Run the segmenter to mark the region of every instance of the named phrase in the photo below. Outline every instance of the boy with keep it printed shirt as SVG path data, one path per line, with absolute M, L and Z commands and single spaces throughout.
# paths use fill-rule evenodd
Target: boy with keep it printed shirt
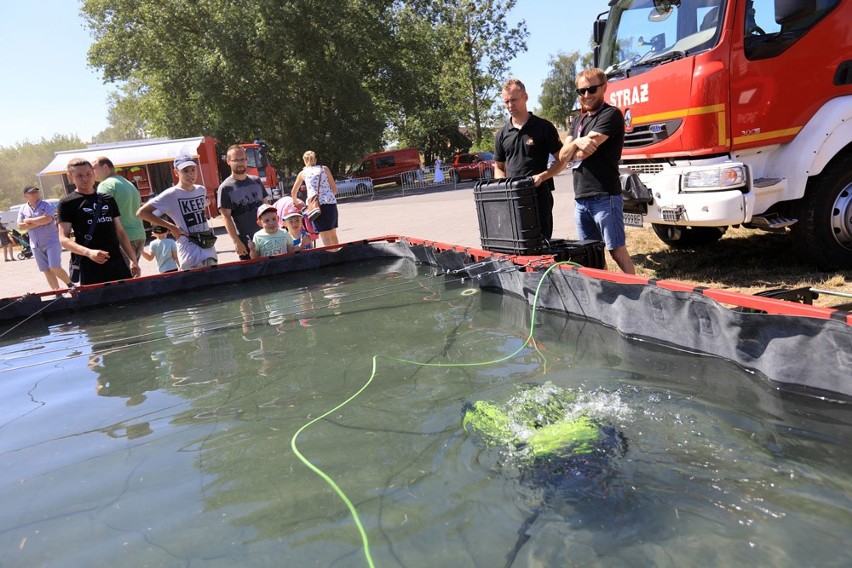
M 164 191 L 144 204 L 137 212 L 138 217 L 154 225 L 162 226 L 170 231 L 176 242 L 181 271 L 200 267 L 216 265 L 218 261 L 215 247 L 204 248 L 186 236 L 210 230 L 206 217 L 207 195 L 206 187 L 195 185 L 197 174 L 197 163 L 191 156 L 181 155 L 174 159 L 174 169 L 179 181 L 177 185 Z M 172 222 L 157 216 L 155 211 L 168 215 Z

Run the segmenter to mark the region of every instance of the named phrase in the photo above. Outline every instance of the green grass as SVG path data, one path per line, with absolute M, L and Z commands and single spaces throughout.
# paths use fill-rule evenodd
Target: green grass
M 795 253 L 789 235 L 758 232 L 744 229 L 730 229 L 719 242 L 709 246 L 691 249 L 671 249 L 657 238 L 652 229 L 627 228 L 627 246 L 636 267 L 637 274 L 650 278 L 675 280 L 695 285 L 734 290 L 750 294 L 772 289 L 810 287 L 852 293 L 852 270 L 823 272 Z M 813 304 L 831 307 L 851 300 L 822 294 Z M 609 270 L 617 270 L 612 260 L 608 258 Z

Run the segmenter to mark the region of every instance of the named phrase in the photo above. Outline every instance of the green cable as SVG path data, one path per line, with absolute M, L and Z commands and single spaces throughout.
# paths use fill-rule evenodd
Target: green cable
M 355 507 L 351 501 L 333 479 L 302 455 L 296 444 L 297 437 L 310 426 L 340 409 L 353 400 L 370 385 L 376 374 L 377 358 L 375 354 L 372 359 L 372 372 L 366 383 L 355 393 L 335 407 L 305 424 L 297 430 L 291 439 L 291 448 L 296 456 L 309 468 L 329 485 L 345 503 L 351 514 L 359 532 L 368 566 L 374 568 L 374 564 L 370 553 L 368 537 Z
M 377 362 L 380 357 L 387 360 L 425 367 L 469 367 L 490 365 L 507 361 L 522 351 L 530 342 L 544 361 L 544 367 L 546 372 L 546 357 L 541 352 L 533 338 L 535 326 L 535 317 L 533 316 L 530 324 L 529 333 L 524 343 L 514 352 L 506 356 L 490 361 L 466 363 L 426 363 L 381 355 L 373 355 L 372 360 L 372 370 L 370 376 L 363 386 L 348 398 L 336 406 L 306 423 L 295 432 L 291 439 L 291 449 L 301 462 L 315 473 L 332 488 L 346 505 L 352 516 L 360 535 L 367 564 L 370 568 L 376 568 L 370 552 L 369 539 L 355 506 L 343 491 L 330 476 L 312 463 L 299 451 L 296 442 L 299 435 L 312 425 L 341 409 L 361 394 L 374 380 L 377 370 Z M 540 290 L 546 278 L 552 270 L 561 265 L 568 265 L 581 266 L 576 263 L 569 261 L 554 263 L 543 273 L 536 289 L 531 310 L 534 315 L 538 302 Z

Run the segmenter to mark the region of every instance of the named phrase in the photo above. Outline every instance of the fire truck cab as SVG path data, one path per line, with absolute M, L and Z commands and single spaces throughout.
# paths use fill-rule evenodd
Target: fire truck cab
M 271 165 L 268 156 L 268 147 L 264 141 L 258 139 L 251 143 L 244 143 L 240 144 L 245 150 L 247 154 L 247 174 L 258 176 L 263 184 L 272 194 L 275 199 L 281 197 L 279 187 L 279 182 L 277 171 Z
M 651 191 L 653 203 L 625 205 L 626 223 L 650 222 L 657 235 L 671 246 L 693 246 L 717 241 L 729 226 L 738 225 L 772 231 L 791 231 L 797 249 L 823 269 L 852 268 L 852 4 L 852 0 L 611 0 L 609 14 L 601 14 L 594 27 L 595 57 L 608 76 L 607 100 L 625 114 L 626 132 L 621 165 L 638 175 Z

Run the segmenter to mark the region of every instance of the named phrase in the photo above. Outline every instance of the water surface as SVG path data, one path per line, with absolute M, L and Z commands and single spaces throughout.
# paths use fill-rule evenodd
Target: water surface
M 529 308 L 517 299 L 477 290 L 475 283 L 447 277 L 405 261 L 377 261 L 166 298 L 77 314 L 67 321 L 28 322 L 0 347 L 0 566 L 366 566 L 368 561 L 352 516 L 337 494 L 293 454 L 290 437 L 303 425 L 349 398 L 370 379 L 374 354 L 431 364 L 423 367 L 379 357 L 374 381 L 354 400 L 306 430 L 297 440 L 299 451 L 338 484 L 357 510 L 376 566 L 590 566 L 849 565 L 848 537 L 852 532 L 852 414 L 845 406 L 782 395 L 763 379 L 721 361 L 623 339 L 610 329 L 554 314 L 536 314 L 535 336 L 539 350 L 528 348 L 499 365 L 439 366 L 495 360 L 514 353 L 524 342 L 530 329 Z M 576 393 L 578 410 L 620 431 L 627 449 L 611 456 L 600 474 L 536 475 L 529 462 L 504 448 L 480 444 L 461 429 L 461 408 L 472 400 L 506 402 L 524 385 L 549 384 Z

